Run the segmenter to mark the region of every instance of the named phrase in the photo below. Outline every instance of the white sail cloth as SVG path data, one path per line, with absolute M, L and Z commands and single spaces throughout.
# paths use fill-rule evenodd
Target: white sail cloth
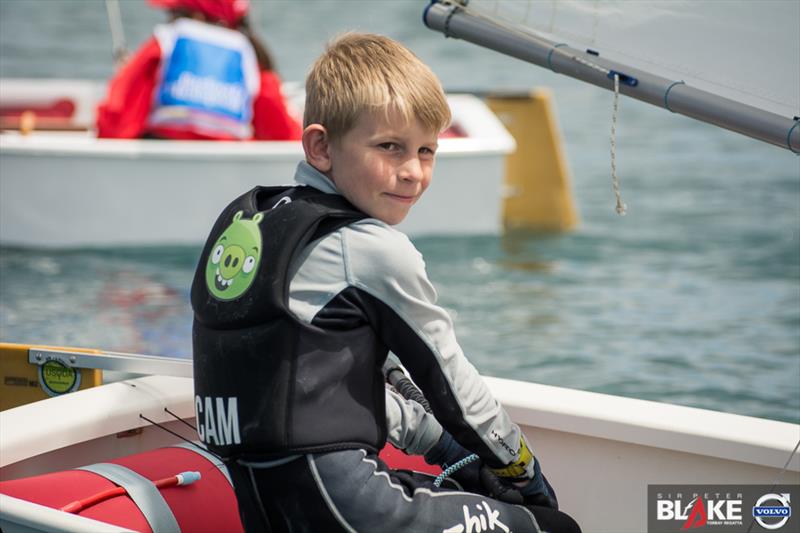
M 789 118 L 800 115 L 800 0 L 764 0 L 757 2 L 737 0 L 616 0 L 598 1 L 576 0 L 471 0 L 466 4 L 469 11 L 524 30 L 531 30 L 556 42 L 564 43 L 574 48 L 595 50 L 602 57 L 672 80 L 681 80 L 699 89 Z

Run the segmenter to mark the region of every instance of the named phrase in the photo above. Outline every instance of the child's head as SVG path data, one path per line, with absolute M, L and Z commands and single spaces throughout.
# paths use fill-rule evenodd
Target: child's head
M 234 29 L 249 12 L 249 0 L 148 0 L 149 4 L 155 7 L 170 10 L 174 15 L 191 17 L 195 14 L 205 20 L 212 23 L 220 23 Z
M 407 119 L 419 119 L 424 126 L 438 133 L 447 127 L 450 121 L 450 113 L 445 96 L 439 81 L 430 69 L 403 45 L 387 37 L 373 34 L 349 33 L 341 36 L 329 44 L 325 52 L 315 62 L 306 80 L 306 97 L 304 117 L 304 127 L 317 122 L 325 127 L 331 140 L 339 138 L 353 127 L 360 113 L 367 111 L 387 112 L 391 110 L 397 111 Z
M 148 0 L 149 4 L 155 7 L 168 10 L 170 15 L 170 21 L 185 18 L 197 20 L 211 24 L 221 25 L 241 32 L 250 42 L 255 52 L 257 61 L 261 70 L 274 71 L 274 63 L 271 56 L 263 42 L 258 38 L 248 17 L 250 0 Z
M 440 83 L 431 70 L 403 45 L 386 37 L 372 34 L 348 33 L 333 41 L 313 66 L 307 78 L 303 142 L 308 162 L 332 179 L 341 193 L 360 209 L 371 216 L 393 225 L 400 222 L 425 189 L 430 181 L 438 134 L 450 123 L 450 111 Z

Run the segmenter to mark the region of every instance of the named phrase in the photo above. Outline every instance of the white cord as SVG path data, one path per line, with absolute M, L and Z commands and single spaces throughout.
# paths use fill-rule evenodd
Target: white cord
M 621 199 L 619 180 L 616 170 L 616 125 L 618 112 L 619 90 L 619 74 L 613 72 L 614 84 L 614 95 L 611 134 L 611 155 L 612 185 L 616 199 L 616 212 L 623 217 L 627 211 L 627 206 Z M 513 25 L 500 19 L 493 19 L 482 14 L 471 10 L 467 7 L 467 2 L 463 0 L 449 0 L 444 3 L 455 5 L 474 16 L 485 20 L 504 29 L 509 32 L 533 40 L 544 46 L 552 46 L 549 42 L 538 37 L 534 32 L 524 31 Z M 602 73 L 611 76 L 612 71 L 592 61 L 556 47 L 552 49 L 551 53 L 563 56 Z
M 616 199 L 616 212 L 621 216 L 625 216 L 627 209 L 626 203 L 622 202 L 619 184 L 619 179 L 617 175 L 616 160 L 616 127 L 618 111 L 619 91 L 619 75 L 614 72 L 614 94 L 612 120 L 610 141 L 611 161 L 612 186 Z

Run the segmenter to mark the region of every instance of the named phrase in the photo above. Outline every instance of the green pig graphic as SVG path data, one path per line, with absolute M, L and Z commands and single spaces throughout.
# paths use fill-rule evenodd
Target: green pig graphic
M 232 300 L 242 295 L 251 285 L 260 262 L 262 241 L 258 224 L 263 218 L 263 213 L 256 213 L 252 220 L 242 220 L 243 211 L 239 211 L 233 216 L 233 221 L 216 241 L 212 249 L 206 268 L 206 282 L 208 290 L 215 298 L 225 301 Z

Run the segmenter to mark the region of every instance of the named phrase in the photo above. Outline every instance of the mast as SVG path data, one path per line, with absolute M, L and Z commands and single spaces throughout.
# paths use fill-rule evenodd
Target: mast
M 424 9 L 423 21 L 429 28 L 441 32 L 447 37 L 458 38 L 575 78 L 609 90 L 613 90 L 615 73 L 619 76 L 620 92 L 635 99 L 775 145 L 800 154 L 800 120 L 796 117 L 786 117 L 720 96 L 691 86 L 680 80 L 672 80 L 637 69 L 527 32 L 519 31 L 486 17 L 473 14 L 460 4 L 435 0 Z

